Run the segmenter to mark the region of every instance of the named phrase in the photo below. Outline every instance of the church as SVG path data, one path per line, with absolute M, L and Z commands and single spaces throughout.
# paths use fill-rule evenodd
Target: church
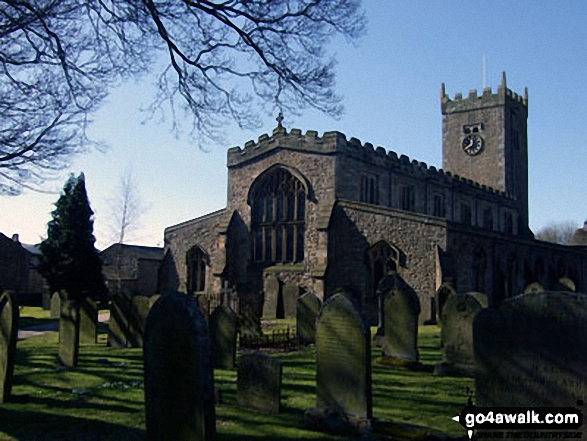
M 417 293 L 421 304 L 420 322 L 435 320 L 435 295 L 442 283 L 451 283 L 458 292 L 483 292 L 492 304 L 523 292 L 526 286 L 536 281 L 548 290 L 555 289 L 559 278 L 571 279 L 578 292 L 587 292 L 587 247 L 558 245 L 535 240 L 528 224 L 528 147 L 527 142 L 528 92 L 520 95 L 507 88 L 505 73 L 497 90 L 470 91 L 468 96 L 446 96 L 443 83 L 441 93 L 443 163 L 440 169 L 338 132 L 286 130 L 280 116 L 272 133 L 227 151 L 228 195 L 226 208 L 167 228 L 164 233 L 165 255 L 160 272 L 160 292 L 172 290 L 212 298 L 229 289 L 243 302 L 268 318 L 289 316 L 298 296 L 308 291 L 325 300 L 341 287 L 353 293 L 372 325 L 378 322 L 377 283 L 386 275 L 396 271 Z

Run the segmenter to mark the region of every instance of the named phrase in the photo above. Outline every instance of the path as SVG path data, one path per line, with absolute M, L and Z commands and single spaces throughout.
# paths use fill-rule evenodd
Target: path
M 59 322 L 56 318 L 55 321 L 41 325 L 31 327 L 24 329 L 18 330 L 18 339 L 20 340 L 28 338 L 42 335 L 46 334 L 50 332 L 58 332 Z M 110 312 L 103 312 L 99 314 L 98 319 L 101 322 L 107 322 L 109 318 Z

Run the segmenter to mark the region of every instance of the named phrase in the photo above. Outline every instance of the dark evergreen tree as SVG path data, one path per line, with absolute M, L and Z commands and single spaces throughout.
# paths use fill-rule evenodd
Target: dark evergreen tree
M 48 224 L 47 238 L 39 245 L 42 255 L 39 270 L 46 279 L 52 292 L 63 290 L 67 292 L 69 298 L 78 300 L 82 300 L 89 295 L 95 298 L 102 296 L 105 291 L 101 260 L 95 245 L 95 238 L 93 234 L 93 215 L 85 188 L 85 178 L 82 172 L 77 178 L 71 175 L 64 187 L 62 194 L 56 203 L 56 207 L 52 214 L 52 219 Z

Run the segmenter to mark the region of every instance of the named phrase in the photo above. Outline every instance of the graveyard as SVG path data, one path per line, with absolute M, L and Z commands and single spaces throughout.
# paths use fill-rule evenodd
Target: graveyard
M 100 323 L 97 343 L 80 345 L 79 366 L 72 368 L 63 367 L 58 360 L 58 334 L 54 332 L 18 341 L 11 399 L 0 407 L 0 440 L 145 440 L 145 397 L 143 367 L 143 352 L 141 348 L 107 348 L 107 324 Z M 472 378 L 439 377 L 432 374 L 433 367 L 442 360 L 439 325 L 419 326 L 418 343 L 419 359 L 424 368 L 416 370 L 377 363 L 382 354 L 381 348 L 371 346 L 373 416 L 379 423 L 372 439 L 408 438 L 423 439 L 432 433 L 441 433 L 454 437 L 463 437 L 462 427 L 450 419 L 463 408 L 467 398 L 466 388 L 475 386 Z M 242 405 L 237 392 L 237 368 L 214 368 L 216 430 L 216 440 L 342 440 L 350 438 L 311 430 L 305 424 L 304 413 L 316 403 L 316 346 L 308 345 L 289 352 L 274 351 L 266 355 L 282 364 L 282 387 L 279 413 L 261 411 Z M 38 308 L 23 308 L 21 318 L 26 325 L 49 322 L 49 311 L 42 311 Z M 265 333 L 295 326 L 295 320 L 271 320 L 263 323 Z M 236 365 L 242 357 L 245 364 L 252 351 L 238 350 Z M 408 430 L 405 425 L 418 426 Z M 374 335 L 376 327 L 369 331 Z

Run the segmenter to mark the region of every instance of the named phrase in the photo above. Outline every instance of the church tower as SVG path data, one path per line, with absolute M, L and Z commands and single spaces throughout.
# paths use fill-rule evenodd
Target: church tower
M 443 141 L 443 170 L 449 172 L 504 192 L 517 198 L 519 213 L 519 231 L 522 235 L 528 232 L 528 164 L 527 139 L 528 95 L 527 88 L 523 97 L 507 89 L 505 72 L 501 84 L 494 95 L 490 87 L 484 89 L 480 97 L 475 90 L 471 90 L 468 97 L 464 98 L 458 93 L 452 101 L 446 94 L 444 82 L 442 86 L 441 97 Z

